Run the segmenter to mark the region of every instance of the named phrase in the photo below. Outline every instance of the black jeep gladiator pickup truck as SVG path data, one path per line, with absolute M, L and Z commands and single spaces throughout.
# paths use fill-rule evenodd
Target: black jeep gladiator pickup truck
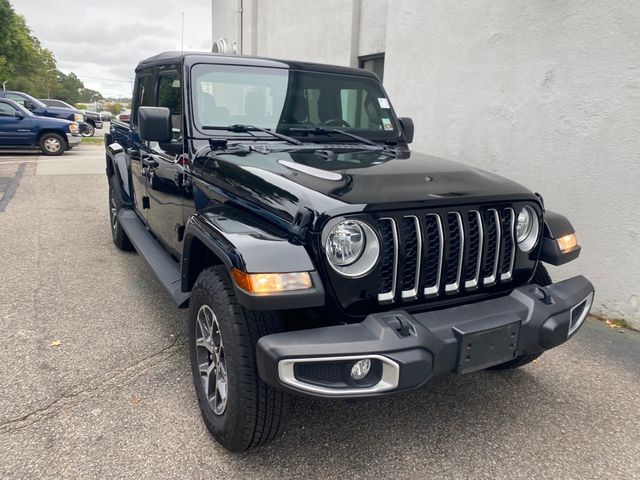
M 327 398 L 368 398 L 414 389 L 440 374 L 520 367 L 571 338 L 581 326 L 592 305 L 594 287 L 582 275 L 553 284 L 543 264 L 560 265 L 577 258 L 580 251 L 572 225 L 565 217 L 545 209 L 541 196 L 505 178 L 455 162 L 410 151 L 414 125 L 409 118 L 398 118 L 377 76 L 365 70 L 262 58 L 167 52 L 142 61 L 137 67 L 130 124 L 114 122 L 105 138 L 111 226 L 114 243 L 123 250 L 135 249 L 141 254 L 179 308 L 188 308 L 188 340 L 194 384 L 204 422 L 215 438 L 230 451 L 245 451 L 275 439 L 284 426 L 290 393 Z

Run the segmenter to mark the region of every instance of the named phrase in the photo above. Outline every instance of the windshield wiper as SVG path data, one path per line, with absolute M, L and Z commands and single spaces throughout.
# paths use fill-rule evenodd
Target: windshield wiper
M 225 126 L 203 126 L 202 129 L 205 130 L 222 130 L 237 133 L 250 133 L 253 131 L 257 131 L 269 134 L 276 138 L 283 140 L 295 145 L 303 145 L 303 142 L 288 136 L 263 128 L 251 125 L 235 124 L 237 125 Z
M 323 134 L 338 133 L 344 135 L 365 144 L 373 146 L 379 147 L 381 146 L 371 140 L 343 130 L 332 128 L 327 128 L 319 127 L 309 128 L 293 127 L 286 130 L 290 132 L 309 133 Z

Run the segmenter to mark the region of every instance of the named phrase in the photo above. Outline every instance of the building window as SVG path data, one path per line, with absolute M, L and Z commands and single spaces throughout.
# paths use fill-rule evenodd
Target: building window
M 384 65 L 385 53 L 378 53 L 359 57 L 359 68 L 365 69 L 374 72 L 380 79 L 380 81 L 383 81 L 384 69 Z

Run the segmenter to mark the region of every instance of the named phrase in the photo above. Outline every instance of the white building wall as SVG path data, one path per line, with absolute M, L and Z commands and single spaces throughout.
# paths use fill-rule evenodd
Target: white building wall
M 595 312 L 611 317 L 624 318 L 640 326 L 640 27 L 640 4 L 630 0 L 607 2 L 599 0 L 528 1 L 498 0 L 437 1 L 395 0 L 389 10 L 386 46 L 385 85 L 399 114 L 413 117 L 417 129 L 414 148 L 465 162 L 510 177 L 543 194 L 547 208 L 566 214 L 575 226 L 583 250 L 579 260 L 551 271 L 555 279 L 583 273 L 596 287 Z
M 465 0 L 454 2 L 440 0 L 244 0 L 244 9 L 255 7 L 257 14 L 253 27 L 256 50 L 244 53 L 354 66 L 358 55 L 385 52 L 385 84 L 398 114 L 413 117 L 416 127 L 414 149 L 462 161 L 514 179 L 543 194 L 547 208 L 567 215 L 575 226 L 583 249 L 580 259 L 563 267 L 551 269 L 555 280 L 582 273 L 594 282 L 597 294 L 594 312 L 611 317 L 623 318 L 640 327 L 640 33 L 640 4 L 634 1 L 568 0 L 561 1 Z M 223 5 L 219 9 L 235 8 L 236 0 L 212 0 Z

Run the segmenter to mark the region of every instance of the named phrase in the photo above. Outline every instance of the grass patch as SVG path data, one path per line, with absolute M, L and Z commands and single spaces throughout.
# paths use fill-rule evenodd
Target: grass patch
M 83 137 L 82 142 L 82 144 L 99 145 L 105 144 L 104 143 L 104 139 L 101 135 L 100 137 Z

